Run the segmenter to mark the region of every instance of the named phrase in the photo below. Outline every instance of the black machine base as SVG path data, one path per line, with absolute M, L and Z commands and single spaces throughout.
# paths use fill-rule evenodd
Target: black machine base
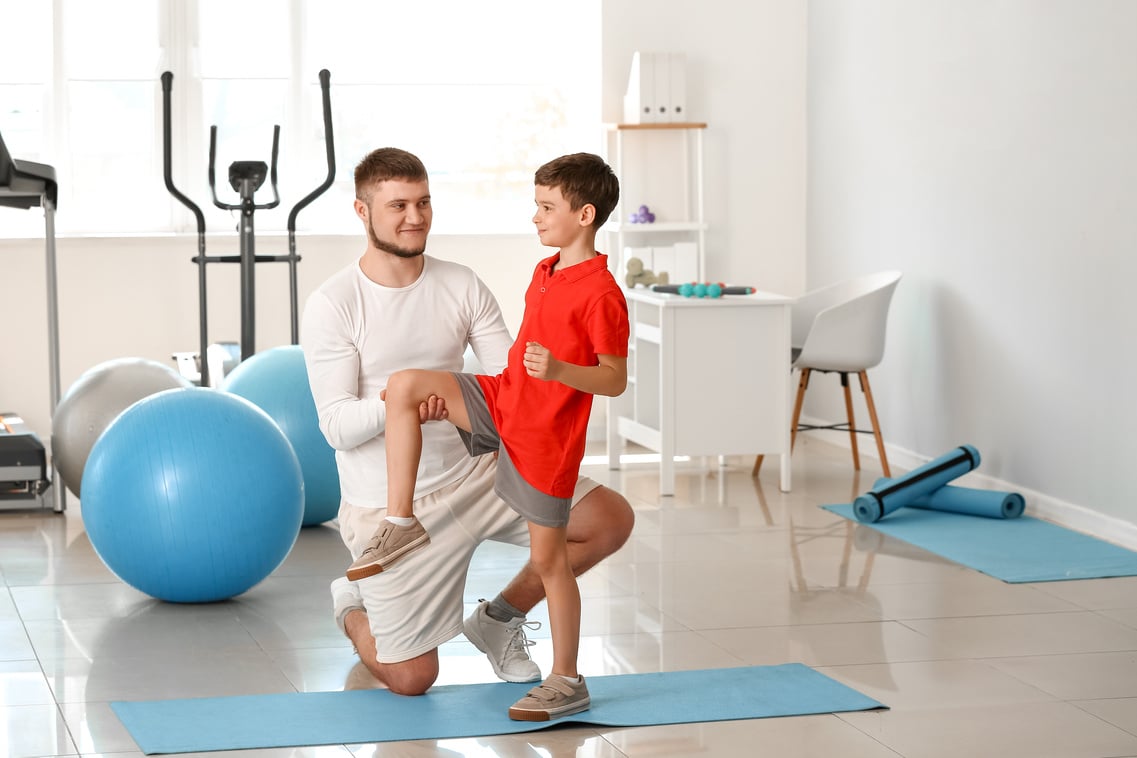
M 35 501 L 40 506 L 46 505 L 42 494 L 52 485 L 45 447 L 36 434 L 28 430 L 19 416 L 10 412 L 0 412 L 0 509 L 18 507 L 30 507 L 28 501 Z

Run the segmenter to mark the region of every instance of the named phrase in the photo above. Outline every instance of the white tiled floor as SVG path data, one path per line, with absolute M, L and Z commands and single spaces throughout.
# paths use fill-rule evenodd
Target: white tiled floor
M 681 468 L 675 498 L 659 498 L 657 467 L 640 463 L 617 473 L 592 465 L 585 472 L 625 493 L 638 514 L 634 534 L 624 549 L 581 579 L 583 610 L 581 670 L 587 675 L 802 662 L 888 705 L 886 711 L 628 729 L 561 727 L 521 736 L 219 753 L 224 756 L 778 756 L 1062 758 L 1137 756 L 1137 577 L 1012 586 L 963 568 L 823 511 L 820 504 L 850 501 L 880 475 L 868 458 L 858 477 L 846 451 L 805 435 L 794 456 L 794 492 L 780 493 L 773 460 L 758 481 L 750 477 L 750 461 L 736 460 L 723 471 L 701 460 Z M 347 555 L 332 524 L 305 529 L 286 563 L 252 591 L 224 603 L 182 607 L 153 600 L 118 581 L 100 562 L 83 532 L 80 507 L 63 514 L 0 511 L 0 756 L 141 755 L 107 704 L 113 700 L 332 690 L 375 686 L 332 621 L 328 585 L 345 567 Z M 479 552 L 466 589 L 467 602 L 495 593 L 525 557 L 517 548 L 487 544 Z M 461 637 L 444 646 L 440 684 L 496 680 L 484 658 Z M 547 671 L 552 649 L 542 628 L 533 655 Z M 530 618 L 545 621 L 543 605 Z

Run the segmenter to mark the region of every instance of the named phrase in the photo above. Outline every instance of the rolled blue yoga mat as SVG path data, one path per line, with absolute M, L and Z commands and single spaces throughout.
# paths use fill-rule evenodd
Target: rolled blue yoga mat
M 977 516 L 989 518 L 1009 519 L 1021 517 L 1025 509 L 1025 498 L 1019 493 L 970 488 L 953 485 L 945 485 L 908 503 L 907 507 Z M 873 490 L 880 490 L 896 480 L 881 477 L 874 483 Z
M 853 512 L 858 521 L 871 523 L 925 495 L 932 493 L 952 480 L 969 472 L 980 464 L 980 456 L 977 450 L 969 445 L 962 445 L 952 451 L 889 482 L 886 486 L 874 489 L 856 499 L 853 504 Z

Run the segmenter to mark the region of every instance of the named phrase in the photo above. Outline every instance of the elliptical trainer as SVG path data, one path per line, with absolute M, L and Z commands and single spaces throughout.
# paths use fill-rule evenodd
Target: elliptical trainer
M 255 264 L 263 262 L 287 262 L 289 267 L 291 328 L 292 345 L 299 343 L 297 264 L 301 259 L 296 250 L 295 230 L 297 214 L 332 185 L 335 175 L 334 145 L 330 100 L 330 72 L 325 69 L 319 72 L 322 100 L 325 145 L 328 169 L 326 178 L 318 187 L 295 204 L 288 217 L 288 253 L 284 255 L 256 255 L 255 250 L 254 211 L 274 208 L 281 202 L 277 189 L 277 167 L 280 127 L 275 124 L 270 166 L 261 161 L 235 161 L 230 165 L 228 175 L 230 185 L 240 196 L 237 204 L 224 203 L 217 197 L 215 169 L 217 126 L 211 125 L 208 180 L 214 205 L 222 209 L 239 211 L 239 255 L 206 255 L 205 219 L 202 210 L 175 186 L 172 179 L 172 157 L 171 102 L 173 74 L 167 71 L 162 74 L 163 108 L 164 177 L 166 189 L 195 215 L 198 238 L 198 253 L 192 260 L 198 267 L 200 330 L 200 350 L 198 357 L 201 386 L 209 386 L 206 265 L 212 263 L 240 263 L 241 321 L 240 360 L 246 359 L 255 353 Z M 273 200 L 259 205 L 253 197 L 267 177 Z

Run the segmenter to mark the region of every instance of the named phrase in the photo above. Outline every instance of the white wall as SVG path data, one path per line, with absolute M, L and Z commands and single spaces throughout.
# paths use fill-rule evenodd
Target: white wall
M 706 262 L 707 279 L 797 295 L 804 289 L 806 116 L 805 67 L 806 7 L 799 0 L 702 0 L 605 0 L 603 7 L 603 118 L 608 122 L 619 122 L 633 51 L 685 52 L 687 63 L 687 89 L 690 120 L 705 122 L 707 250 Z
M 1137 267 L 1137 4 L 1126 0 L 924 0 L 916 4 L 905 0 L 812 0 L 809 7 L 809 69 L 808 282 L 810 289 L 855 274 L 896 267 L 905 273 L 893 302 L 884 364 L 870 375 L 886 439 L 897 448 L 931 458 L 961 443 L 974 444 L 983 456 L 981 471 L 996 479 L 1127 524 L 1137 524 L 1137 407 L 1131 386 L 1137 373 L 1137 299 L 1131 294 Z M 807 413 L 831 419 L 843 416 L 834 379 L 826 401 L 812 388 Z

